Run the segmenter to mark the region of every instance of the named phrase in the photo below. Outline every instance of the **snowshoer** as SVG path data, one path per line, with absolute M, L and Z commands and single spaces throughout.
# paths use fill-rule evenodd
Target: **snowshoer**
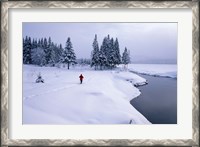
M 82 74 L 79 76 L 80 80 L 80 84 L 82 84 L 83 78 L 84 78 Z

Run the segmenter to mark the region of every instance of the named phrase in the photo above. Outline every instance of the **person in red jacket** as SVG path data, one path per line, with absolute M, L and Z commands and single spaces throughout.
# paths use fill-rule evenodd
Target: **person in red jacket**
M 79 76 L 80 80 L 80 84 L 82 84 L 83 78 L 84 78 L 82 74 Z

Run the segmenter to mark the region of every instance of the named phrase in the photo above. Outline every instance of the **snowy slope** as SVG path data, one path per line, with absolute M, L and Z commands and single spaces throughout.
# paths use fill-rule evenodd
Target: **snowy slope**
M 116 71 L 95 71 L 85 67 L 84 68 L 78 67 L 67 70 L 66 68 L 46 67 L 41 67 L 24 65 L 23 68 L 23 124 L 128 124 L 131 119 L 133 124 L 149 124 L 150 122 L 144 117 L 130 104 L 130 100 L 140 95 L 140 91 L 132 85 L 136 84 L 145 83 L 146 80 L 132 73 L 128 72 L 115 70 Z M 39 72 L 41 73 L 42 77 L 45 81 L 45 83 L 35 83 L 35 81 Z M 79 75 L 82 73 L 84 77 L 83 84 L 79 84 Z
M 133 71 L 137 73 L 147 74 L 148 75 L 159 76 L 164 77 L 177 78 L 177 65 L 175 64 L 131 64 L 127 66 L 130 71 Z

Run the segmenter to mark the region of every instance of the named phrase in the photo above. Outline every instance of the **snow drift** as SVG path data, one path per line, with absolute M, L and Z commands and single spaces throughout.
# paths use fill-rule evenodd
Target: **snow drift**
M 116 70 L 108 71 L 96 71 L 85 68 L 78 67 L 67 70 L 66 68 L 46 67 L 40 67 L 29 65 L 23 65 L 23 124 L 129 124 L 130 120 L 132 120 L 132 124 L 149 124 L 151 123 L 130 104 L 130 100 L 140 95 L 140 90 L 133 86 L 135 84 L 142 84 L 146 82 L 146 80 L 130 72 Z M 35 83 L 35 81 L 39 72 L 44 80 L 44 83 Z M 84 77 L 83 84 L 79 84 L 79 75 L 82 73 Z

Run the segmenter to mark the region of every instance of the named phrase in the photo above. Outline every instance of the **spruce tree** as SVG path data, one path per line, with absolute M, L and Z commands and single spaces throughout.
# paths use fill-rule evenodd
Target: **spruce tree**
M 32 63 L 36 65 L 44 66 L 46 62 L 45 57 L 45 53 L 43 49 L 44 48 L 38 47 L 33 49 L 32 49 L 31 53 L 32 59 Z
M 52 42 L 50 47 L 51 49 L 51 53 L 49 63 L 50 64 L 53 66 L 55 66 L 56 63 L 58 63 L 61 57 L 62 51 L 59 46 L 53 44 L 55 43 Z
M 25 63 L 24 59 L 25 61 L 25 39 L 23 37 L 23 62 L 25 65 L 24 61 Z
M 49 60 L 50 53 L 48 52 L 51 52 L 47 49 L 50 49 L 48 47 L 48 43 L 46 37 L 45 36 L 44 41 L 43 38 L 42 38 L 41 42 L 42 44 L 42 48 L 44 49 L 45 55 L 46 64 L 48 64 Z M 42 40 L 43 40 L 43 43 L 42 42 Z
M 95 35 L 95 38 L 93 42 L 93 46 L 92 44 L 93 48 L 92 54 L 91 57 L 92 55 L 91 63 L 91 67 L 93 67 L 94 65 L 95 69 L 96 70 L 99 64 L 99 47 L 97 39 L 97 35 Z
M 70 38 L 69 36 L 66 43 L 65 50 L 63 52 L 61 60 L 62 63 L 66 63 L 68 66 L 68 70 L 70 66 L 70 64 L 75 64 L 76 62 L 76 56 L 74 52 L 72 44 L 70 40 Z
M 49 37 L 48 40 L 48 45 L 47 43 L 48 49 L 52 44 L 51 37 Z
M 37 48 L 38 47 L 42 48 L 41 40 L 39 39 L 37 44 Z
M 103 38 L 105 39 L 103 39 L 101 47 L 99 51 L 98 58 L 94 58 L 94 54 L 96 53 L 93 49 L 92 54 L 92 65 L 96 64 L 94 63 L 95 59 L 98 59 L 98 65 L 99 65 L 101 69 L 106 68 L 112 68 L 116 66 L 116 65 L 121 63 L 121 58 L 119 46 L 118 39 L 116 38 L 115 42 L 114 39 L 110 37 L 110 35 L 107 36 Z
M 105 68 L 107 64 L 107 59 L 102 46 L 101 47 L 99 54 L 99 65 L 101 70 Z
M 109 35 L 107 38 L 106 36 L 103 40 L 101 47 L 100 51 L 101 50 L 100 56 L 101 54 L 101 66 L 105 67 L 103 68 L 108 67 L 108 63 L 109 49 L 109 44 L 108 46 L 109 42 Z
M 107 50 L 108 50 L 107 56 L 108 66 L 111 68 L 113 68 L 115 65 L 114 61 L 115 57 L 114 42 L 113 38 L 112 38 L 108 41 L 108 45 L 106 46 L 108 46 Z
M 126 46 L 122 56 L 122 62 L 124 65 L 128 65 L 126 64 L 130 63 L 130 53 L 127 49 Z
M 44 50 L 44 42 L 43 38 L 41 38 L 41 43 L 40 41 L 41 44 L 41 46 Z
M 117 37 L 114 43 L 115 57 L 115 62 L 114 60 L 115 65 L 119 65 L 121 62 L 121 58 L 119 46 L 118 40 Z
M 32 44 L 32 49 L 37 48 L 37 40 L 33 39 Z
M 44 50 L 48 48 L 48 45 L 46 37 L 44 39 L 43 46 Z
M 30 36 L 29 38 L 27 35 L 24 41 L 23 48 L 23 63 L 26 64 L 32 64 L 31 53 L 32 45 Z
M 44 42 L 44 48 L 45 54 L 46 64 L 52 64 L 52 61 L 50 61 L 51 59 L 51 54 L 53 53 L 51 53 L 54 47 L 54 45 L 51 41 L 51 37 L 48 38 L 48 43 L 45 37 Z

